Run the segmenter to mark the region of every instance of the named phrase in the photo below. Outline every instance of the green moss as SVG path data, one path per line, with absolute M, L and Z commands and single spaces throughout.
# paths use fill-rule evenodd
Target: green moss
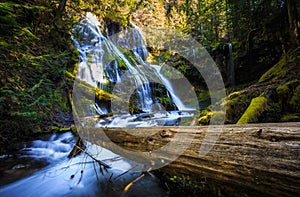
M 65 73 L 67 77 L 71 78 L 73 81 L 75 78 L 75 77 L 74 73 L 72 73 L 68 71 L 65 72 Z
M 228 100 L 232 100 L 232 99 L 236 98 L 241 95 L 241 93 L 237 91 L 238 92 L 233 92 L 228 95 L 227 98 Z
M 66 132 L 71 131 L 71 128 L 70 127 L 64 128 L 65 127 L 61 128 L 60 127 L 59 132 Z
M 73 130 L 69 127 L 65 128 L 66 127 L 51 126 L 50 129 L 51 131 L 60 132 L 65 132 Z
M 249 106 L 245 112 L 242 116 L 237 123 L 238 124 L 243 124 L 259 122 L 258 121 L 259 116 L 263 113 L 267 106 L 267 98 L 263 96 L 260 96 L 253 99 L 252 100 Z
M 214 117 L 214 121 L 213 124 L 234 123 L 236 123 L 243 113 L 249 104 L 250 102 L 247 96 L 238 91 L 230 94 L 224 100 L 219 102 L 220 105 L 225 106 L 225 111 L 212 111 L 208 109 L 207 110 L 203 110 L 200 115 L 199 122 L 200 125 L 207 125 L 209 124 L 212 117 Z M 209 96 L 209 92 L 208 91 L 206 95 L 205 92 L 203 94 L 206 99 L 205 95 Z M 224 119 L 225 116 L 225 121 Z
M 259 122 L 278 122 L 280 120 L 282 112 L 282 109 L 279 103 L 269 100 L 268 103 L 268 104 L 264 111 L 261 115 L 259 119 L 260 119 Z
M 294 111 L 295 109 L 295 112 L 300 112 L 300 85 L 298 85 L 295 90 L 293 95 L 290 101 L 289 100 L 289 104 Z
M 59 129 L 59 127 L 57 126 L 51 126 L 50 129 L 52 131 L 58 131 Z
M 151 51 L 153 56 L 151 58 L 152 62 L 160 63 L 164 63 L 169 61 L 169 60 L 172 56 L 171 52 L 169 51 L 157 51 L 159 50 L 155 51 L 154 50 L 152 51 Z
M 283 95 L 287 96 L 287 93 L 288 95 L 293 88 L 294 90 L 295 85 L 296 87 L 298 83 L 299 85 L 299 81 L 297 80 L 293 80 L 289 81 L 281 85 L 276 88 L 276 92 L 277 92 L 279 96 L 285 96 Z
M 104 100 L 109 101 L 113 98 L 115 99 L 119 99 L 121 101 L 118 97 L 99 88 L 96 88 L 92 86 L 84 81 L 77 79 L 76 80 L 77 84 L 76 84 L 79 89 L 78 91 L 79 91 L 84 94 L 86 94 L 86 97 L 89 98 L 94 98 L 94 97 L 100 100 Z
M 129 105 L 129 112 L 130 114 L 134 114 L 145 113 L 135 105 L 134 106 L 131 102 Z
M 297 114 L 287 114 L 283 116 L 280 120 L 282 122 L 295 122 L 300 121 L 300 116 Z
M 279 93 L 277 94 L 281 96 L 286 95 L 288 94 L 290 90 L 287 84 L 284 84 L 282 85 L 278 87 L 277 86 L 276 92 Z
M 247 103 L 249 102 L 247 96 L 244 94 L 239 93 L 241 92 L 234 92 L 230 94 L 229 94 L 225 100 L 223 101 L 222 105 L 227 105 L 225 106 L 234 105 L 238 103 Z
M 211 112 L 213 111 L 204 110 L 201 114 L 199 120 L 198 118 L 199 124 L 200 125 L 207 125 L 211 123 L 215 125 L 217 125 L 224 124 L 225 112 L 226 111 L 215 111 Z M 210 121 L 213 120 L 213 122 Z
M 280 105 L 282 111 L 297 112 L 300 110 L 300 89 L 299 80 L 292 80 L 283 84 L 276 88 L 276 91 L 278 95 L 278 102 Z
M 225 106 L 226 111 L 226 115 L 225 122 L 228 123 L 232 124 L 236 123 L 245 111 L 247 108 L 250 102 L 249 96 L 246 95 L 246 94 L 239 92 L 234 92 L 230 94 L 229 94 L 224 101 L 222 101 L 221 105 Z
M 268 79 L 273 78 L 271 79 L 276 80 L 278 77 L 283 76 L 284 76 L 287 71 L 288 70 L 284 67 L 287 65 L 287 62 L 285 58 L 282 58 L 279 62 L 264 74 L 259 80 L 259 82 L 262 82 Z
M 213 113 L 212 112 L 208 112 L 204 115 L 202 115 L 199 119 L 199 124 L 202 125 L 208 125 L 210 120 Z
M 96 88 L 96 92 L 95 93 L 96 97 L 100 100 L 109 100 L 113 98 L 114 97 L 116 97 L 111 94 L 105 91 L 98 88 Z

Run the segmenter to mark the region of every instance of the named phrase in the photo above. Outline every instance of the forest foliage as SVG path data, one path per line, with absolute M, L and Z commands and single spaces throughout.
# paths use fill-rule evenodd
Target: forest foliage
M 75 65 L 73 48 L 69 38 L 68 30 L 71 26 L 67 20 L 63 25 L 59 23 L 59 19 L 56 18 L 57 14 L 57 8 L 54 2 L 47 3 L 43 1 L 29 1 L 9 2 L 0 2 L 0 21 L 1 69 L 0 73 L 1 81 L 0 98 L 1 136 L 5 142 L 16 136 L 23 136 L 34 131 L 50 130 L 51 126 L 64 121 L 58 119 L 68 118 L 70 112 L 66 92 L 68 88 L 68 82 L 65 77 L 65 71 Z
M 73 46 L 70 36 L 70 31 L 74 24 L 81 20 L 88 11 L 97 15 L 103 25 L 107 20 L 116 22 L 125 26 L 131 21 L 140 26 L 172 28 L 191 35 L 204 46 L 208 49 L 223 73 L 226 83 L 227 73 L 228 43 L 232 43 L 236 70 L 236 85 L 247 84 L 255 82 L 268 70 L 291 51 L 299 46 L 300 23 L 298 15 L 300 3 L 293 0 L 157 0 L 92 0 L 88 1 L 80 0 L 55 0 L 51 1 L 37 0 L 17 0 L 13 1 L 0 2 L 0 67 L 1 86 L 0 91 L 0 141 L 7 141 L 11 138 L 38 131 L 51 130 L 52 126 L 65 126 L 71 124 L 71 109 L 68 99 L 72 89 L 72 78 L 75 74 L 78 55 Z M 250 95 L 249 98 L 243 106 L 244 111 L 251 102 Z M 296 103 L 299 99 L 296 94 L 289 102 Z M 293 87 L 299 95 L 298 82 Z M 193 72 L 187 69 L 187 75 L 193 75 Z M 184 64 L 182 70 L 188 68 Z

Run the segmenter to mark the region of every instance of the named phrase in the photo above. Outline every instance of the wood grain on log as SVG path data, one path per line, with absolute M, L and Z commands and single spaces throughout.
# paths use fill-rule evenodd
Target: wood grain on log
M 207 187 L 222 188 L 222 190 L 230 192 L 241 192 L 274 196 L 300 196 L 300 123 L 275 123 L 273 124 L 226 125 L 222 127 L 222 131 L 216 142 L 212 142 L 213 148 L 204 156 L 199 156 L 199 150 L 203 142 L 204 137 L 209 133 L 213 135 L 214 130 L 208 130 L 208 127 L 159 127 L 133 128 L 128 131 L 128 128 L 112 128 L 98 129 L 91 129 L 84 131 L 85 138 L 98 144 L 128 158 L 137 158 L 132 152 L 147 152 L 159 149 L 172 141 L 179 144 L 189 143 L 188 148 L 173 162 L 161 169 L 172 174 L 188 176 L 194 181 L 199 182 L 206 180 Z M 167 150 L 161 157 L 167 160 L 167 156 L 176 155 L 177 151 L 175 147 L 173 150 Z M 121 147 L 121 149 L 132 150 L 128 154 L 113 148 L 116 146 Z M 186 134 L 184 138 L 179 138 L 173 137 L 180 134 Z M 150 159 L 146 154 L 139 159 Z

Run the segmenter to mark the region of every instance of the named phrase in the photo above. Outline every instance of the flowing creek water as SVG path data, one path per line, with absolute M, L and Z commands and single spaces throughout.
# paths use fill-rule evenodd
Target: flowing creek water
M 0 160 L 5 160 L 7 169 L 2 169 L 0 181 L 1 185 L 0 190 L 0 196 L 7 197 L 31 197 L 76 196 L 80 197 L 87 196 L 146 196 L 163 196 L 164 189 L 160 181 L 151 173 L 147 173 L 130 187 L 127 192 L 124 192 L 125 187 L 142 174 L 127 171 L 139 166 L 138 164 L 121 157 L 108 150 L 92 144 L 87 144 L 87 152 L 93 152 L 94 156 L 111 167 L 106 169 L 99 167 L 98 163 L 84 153 L 70 159 L 67 157 L 73 146 L 74 142 L 74 136 L 69 132 L 62 134 L 55 134 L 46 140 L 36 140 L 28 144 L 30 147 L 25 147 L 19 151 L 17 158 L 10 159 L 3 155 Z

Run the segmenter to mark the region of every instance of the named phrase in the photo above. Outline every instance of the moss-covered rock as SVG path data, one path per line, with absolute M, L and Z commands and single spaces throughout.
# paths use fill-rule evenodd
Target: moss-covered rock
M 290 108 L 294 110 L 291 111 L 298 112 L 299 114 L 300 110 L 300 85 L 298 85 L 294 91 L 293 95 L 289 102 L 289 105 L 292 107 Z
M 299 104 L 300 102 L 300 87 L 299 89 L 300 81 L 300 49 L 290 52 L 285 56 L 283 56 L 281 60 L 262 76 L 258 82 L 248 86 L 246 86 L 229 94 L 223 102 L 219 103 L 219 105 L 225 105 L 226 109 L 226 123 L 236 123 L 265 122 L 292 121 L 297 120 L 297 114 L 299 114 L 300 108 Z M 291 116 L 286 114 L 294 114 Z
M 296 110 L 297 112 L 297 102 L 295 102 L 297 99 L 297 84 L 299 84 L 300 82 L 299 80 L 291 80 L 281 85 L 276 88 L 276 91 L 278 95 L 278 103 L 279 103 L 282 110 L 283 111 L 292 111 Z
M 282 58 L 279 62 L 264 74 L 262 76 L 259 80 L 259 82 L 262 82 L 269 79 L 275 80 L 279 79 L 277 78 L 283 76 L 286 74 L 287 70 L 286 68 L 287 62 L 286 58 Z
M 198 121 L 200 125 L 208 125 L 213 114 L 214 113 L 210 111 L 206 111 L 204 114 L 203 112 Z
M 242 124 L 253 123 L 258 122 L 260 116 L 265 110 L 267 106 L 267 98 L 264 96 L 260 96 L 253 99 L 252 100 L 249 106 L 245 112 L 242 116 L 237 123 L 238 124 Z
M 198 120 L 198 124 L 201 125 L 207 125 L 212 124 L 217 125 L 221 125 L 225 123 L 225 111 L 211 111 L 205 110 L 200 114 L 202 114 Z
M 287 95 L 288 95 L 288 94 L 290 90 L 287 84 L 284 84 L 276 88 L 276 90 L 279 96 L 283 97 Z
M 248 106 L 251 100 L 249 98 L 245 93 L 242 93 L 238 91 L 237 91 L 228 95 L 224 102 L 221 104 L 224 105 L 226 110 L 226 115 L 225 122 L 233 124 L 237 122 Z

